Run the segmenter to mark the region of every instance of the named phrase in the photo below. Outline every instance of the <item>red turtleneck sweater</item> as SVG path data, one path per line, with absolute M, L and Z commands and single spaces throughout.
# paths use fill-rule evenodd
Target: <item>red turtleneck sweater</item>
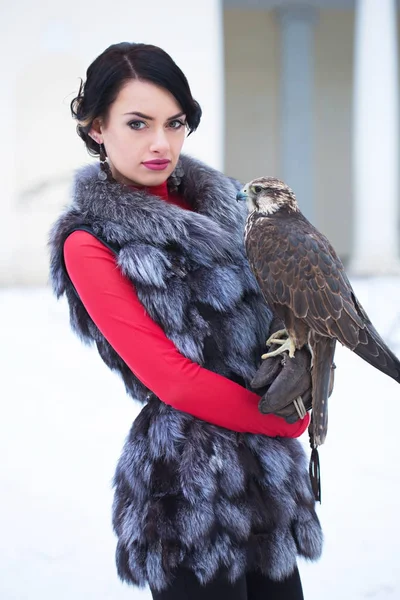
M 93 236 L 85 231 L 74 231 L 66 240 L 64 246 L 64 257 L 68 274 L 91 318 L 111 345 L 138 378 L 164 402 L 181 411 L 186 412 L 203 420 L 234 431 L 264 434 L 270 436 L 299 437 L 309 425 L 309 415 L 290 426 L 284 419 L 273 415 L 263 415 L 257 410 L 260 396 L 225 378 L 204 368 L 183 356 L 159 326 L 152 320 L 139 300 L 132 284 L 117 268 L 114 254 Z M 168 194 L 167 185 L 163 185 L 147 189 L 151 193 L 188 211 L 192 209 L 181 196 Z

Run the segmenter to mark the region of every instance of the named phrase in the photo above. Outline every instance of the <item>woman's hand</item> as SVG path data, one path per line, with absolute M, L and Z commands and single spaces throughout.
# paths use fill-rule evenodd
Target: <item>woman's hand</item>
M 283 418 L 290 424 L 301 418 L 294 402 L 300 396 L 306 410 L 310 410 L 312 406 L 311 361 L 311 352 L 305 347 L 300 350 L 296 350 L 294 358 L 289 358 L 287 354 L 280 355 L 263 360 L 251 383 L 251 389 L 262 395 L 259 405 L 260 412 L 264 414 L 272 413 Z M 334 382 L 334 372 L 335 366 L 333 362 L 331 370 L 329 397 L 332 393 Z

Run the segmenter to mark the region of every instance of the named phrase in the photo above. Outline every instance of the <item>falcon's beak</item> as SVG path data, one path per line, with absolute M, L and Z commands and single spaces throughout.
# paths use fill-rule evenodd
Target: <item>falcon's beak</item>
M 246 187 L 245 187 L 237 193 L 236 200 L 239 201 L 246 201 L 248 197 L 247 196 L 247 191 Z

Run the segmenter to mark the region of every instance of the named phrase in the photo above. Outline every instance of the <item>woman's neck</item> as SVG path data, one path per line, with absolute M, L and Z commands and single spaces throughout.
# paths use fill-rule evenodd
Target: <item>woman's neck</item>
M 166 202 L 166 203 L 175 205 L 181 208 L 188 210 L 194 210 L 193 208 L 181 194 L 175 192 L 169 193 L 167 185 L 167 180 L 163 184 L 156 186 L 137 186 L 133 184 L 127 186 L 132 189 L 142 190 L 150 194 L 158 197 Z
M 168 200 L 169 196 L 167 182 L 166 180 L 165 182 L 159 185 L 155 186 L 140 186 L 132 184 L 128 186 L 132 189 L 136 189 L 145 191 L 150 194 L 156 196 L 160 197 L 161 199 Z

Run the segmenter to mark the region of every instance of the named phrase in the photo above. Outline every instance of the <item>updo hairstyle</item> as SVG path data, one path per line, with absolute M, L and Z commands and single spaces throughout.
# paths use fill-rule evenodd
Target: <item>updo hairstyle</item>
M 99 155 L 99 144 L 92 139 L 88 134 L 91 129 L 94 119 L 100 117 L 106 121 L 109 108 L 116 99 L 121 88 L 130 80 L 138 80 L 150 82 L 163 88 L 170 92 L 185 112 L 189 134 L 196 130 L 200 122 L 202 111 L 199 105 L 192 96 L 188 82 L 184 74 L 168 54 L 159 47 L 147 44 L 122 42 L 109 47 L 93 61 L 87 70 L 85 83 L 81 80 L 78 94 L 72 101 L 70 106 L 72 115 L 78 122 L 77 127 L 77 133 L 83 140 L 89 153 L 93 156 Z

